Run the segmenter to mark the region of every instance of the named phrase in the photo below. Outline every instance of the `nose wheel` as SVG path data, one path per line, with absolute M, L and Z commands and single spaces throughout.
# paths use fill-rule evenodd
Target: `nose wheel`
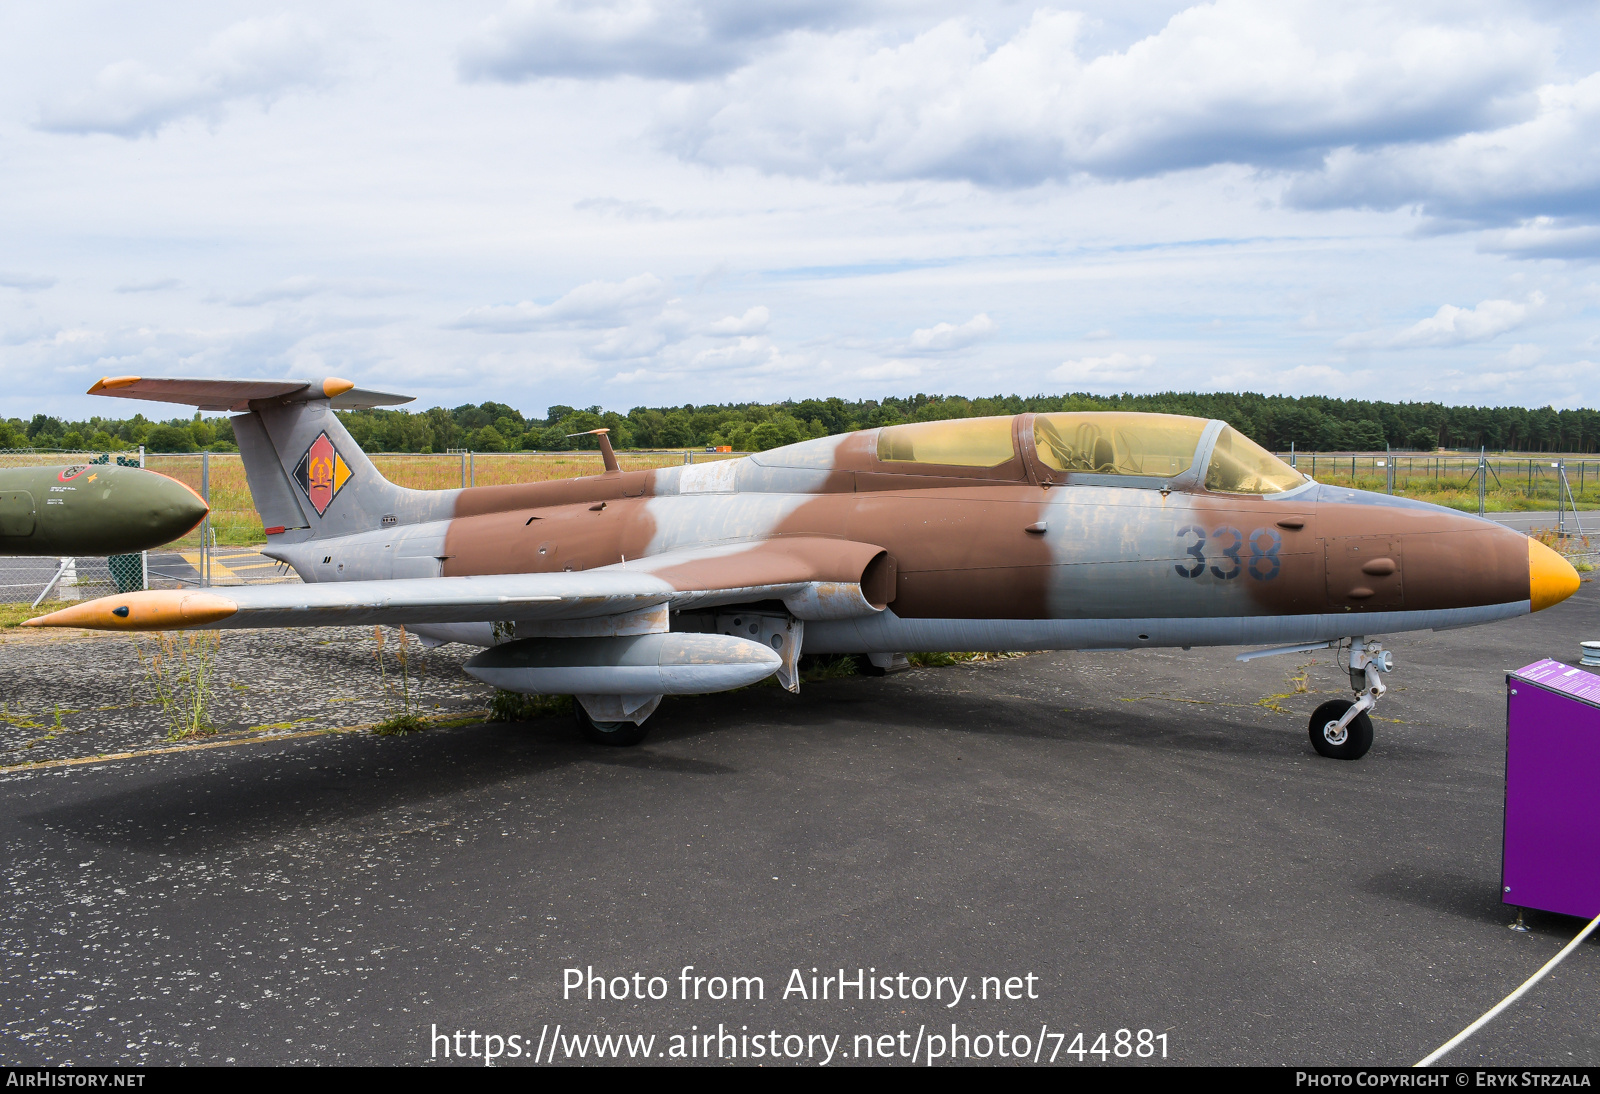
M 1357 703 L 1352 700 L 1335 699 L 1319 705 L 1311 716 L 1309 730 L 1312 745 L 1319 754 L 1333 759 L 1352 760 L 1360 758 L 1370 749 L 1373 739 L 1373 725 L 1366 711 L 1358 711 L 1346 720 L 1345 716 Z
M 1334 759 L 1355 760 L 1366 754 L 1373 741 L 1373 727 L 1369 712 L 1387 690 L 1380 676 L 1393 668 L 1392 653 L 1384 650 L 1380 641 L 1363 638 L 1352 640 L 1348 666 L 1352 685 L 1357 697 L 1353 700 L 1331 700 L 1318 706 L 1311 716 L 1309 730 L 1312 745 L 1319 754 Z

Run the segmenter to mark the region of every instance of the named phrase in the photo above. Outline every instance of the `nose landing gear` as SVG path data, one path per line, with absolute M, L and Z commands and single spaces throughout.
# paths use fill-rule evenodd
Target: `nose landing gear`
M 1330 758 L 1353 760 L 1360 758 L 1369 750 L 1373 739 L 1373 726 L 1368 713 L 1387 690 L 1380 676 L 1393 668 L 1393 654 L 1383 649 L 1381 641 L 1363 637 L 1351 641 L 1348 665 L 1352 686 L 1357 694 L 1356 700 L 1331 700 L 1320 705 L 1312 715 L 1309 727 L 1311 742 L 1317 753 Z

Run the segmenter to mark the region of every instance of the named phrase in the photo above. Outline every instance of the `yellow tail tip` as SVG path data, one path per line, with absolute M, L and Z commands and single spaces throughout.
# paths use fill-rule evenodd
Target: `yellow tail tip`
M 22 622 L 25 627 L 62 627 L 122 631 L 153 631 L 191 628 L 218 621 L 234 614 L 238 610 L 235 602 L 217 594 L 192 591 L 177 590 L 136 592 L 84 602 Z
M 1558 553 L 1543 543 L 1530 537 L 1528 541 L 1528 556 L 1531 611 L 1536 612 L 1562 602 L 1579 590 L 1580 576 L 1570 563 Z
M 134 376 L 120 376 L 116 377 L 104 377 L 98 381 L 88 390 L 88 394 L 98 394 L 107 390 L 113 390 L 129 386 L 139 382 L 142 377 Z

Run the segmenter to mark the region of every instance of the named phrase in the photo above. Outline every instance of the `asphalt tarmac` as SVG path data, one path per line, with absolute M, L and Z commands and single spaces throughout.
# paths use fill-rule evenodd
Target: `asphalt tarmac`
M 1568 602 L 1535 616 L 1486 628 L 1395 637 L 1396 665 L 1371 754 L 1354 764 L 1318 758 L 1307 743 L 1309 709 L 1348 686 L 1329 653 L 1234 663 L 1231 650 L 1045 655 L 810 683 L 795 697 L 771 687 L 664 703 L 652 736 L 636 750 L 586 747 L 565 719 L 441 728 L 401 738 L 352 733 L 247 743 L 20 772 L 0 776 L 0 826 L 7 862 L 0 1034 L 7 1063 L 442 1063 L 498 1043 L 506 1065 L 605 1049 L 587 1035 L 654 1035 L 646 1055 L 777 1052 L 781 1062 L 841 1064 L 926 1061 L 930 1048 L 1003 1051 L 1074 1066 L 1112 1062 L 1248 1064 L 1410 1064 L 1454 1034 L 1547 960 L 1581 925 L 1562 916 L 1530 914 L 1532 933 L 1513 933 L 1499 895 L 1505 671 L 1548 655 L 1571 660 L 1580 638 L 1600 637 L 1593 584 Z M 1590 943 L 1446 1064 L 1600 1063 L 1600 949 Z M 807 994 L 823 977 L 860 969 L 895 998 L 784 997 L 798 969 Z M 644 1001 L 563 997 L 568 969 L 591 969 Z M 707 999 L 731 977 L 761 977 L 763 1000 Z M 88 640 L 52 647 L 63 665 L 110 655 Z M 273 670 L 293 670 L 293 645 L 263 651 Z M 959 1003 L 938 976 L 967 981 Z M 943 997 L 917 1001 L 920 976 Z

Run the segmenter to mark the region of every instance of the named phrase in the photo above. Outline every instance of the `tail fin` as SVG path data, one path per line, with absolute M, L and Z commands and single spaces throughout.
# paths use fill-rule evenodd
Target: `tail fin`
M 452 515 L 457 491 L 420 491 L 398 487 L 383 477 L 332 411 L 392 405 L 411 401 L 411 397 L 357 389 L 351 382 L 333 378 L 315 381 L 255 381 L 118 377 L 99 380 L 88 393 L 245 412 L 231 420 L 253 498 L 272 543 L 289 543 L 346 535 L 390 525 L 445 519 Z

